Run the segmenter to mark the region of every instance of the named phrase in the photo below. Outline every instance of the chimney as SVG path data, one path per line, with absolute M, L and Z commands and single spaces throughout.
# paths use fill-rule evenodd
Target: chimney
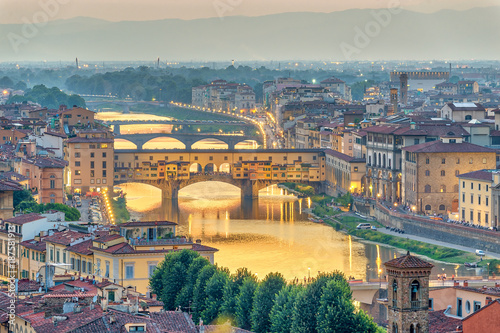
M 456 286 L 454 287 L 459 286 L 459 281 L 454 281 L 454 286 Z
M 492 303 L 492 298 L 490 297 L 486 297 L 486 304 L 484 305 L 490 305 L 488 304 Z
M 495 283 L 495 288 L 500 288 L 500 283 L 496 282 Z
M 468 287 L 468 281 L 466 280 L 463 281 L 463 286 L 466 287 Z
M 483 285 L 482 288 L 483 291 L 486 291 L 488 289 L 486 285 Z
M 151 294 L 151 298 L 154 300 L 157 300 L 157 295 L 155 294 Z

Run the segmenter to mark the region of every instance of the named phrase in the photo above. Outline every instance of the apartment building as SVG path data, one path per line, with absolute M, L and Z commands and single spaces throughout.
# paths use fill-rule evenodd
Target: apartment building
M 414 208 L 418 212 L 430 214 L 448 214 L 459 211 L 459 184 L 457 176 L 461 174 L 475 171 L 480 168 L 491 169 L 496 167 L 496 151 L 492 149 L 460 141 L 460 139 L 443 137 L 441 139 L 402 148 L 403 154 L 404 192 L 403 203 Z
M 500 172 L 495 169 L 484 169 L 458 175 L 459 193 L 459 219 L 469 223 L 489 227 L 497 227 L 498 223 L 498 198 L 495 194 L 495 189 L 500 183 Z
M 77 137 L 66 140 L 66 152 L 65 157 L 68 163 L 65 175 L 65 183 L 71 193 L 84 193 L 97 191 L 98 192 L 104 188 L 113 186 L 114 172 L 113 164 L 114 148 L 114 140 L 109 132 L 96 130 L 94 131 L 89 130 L 79 132 Z

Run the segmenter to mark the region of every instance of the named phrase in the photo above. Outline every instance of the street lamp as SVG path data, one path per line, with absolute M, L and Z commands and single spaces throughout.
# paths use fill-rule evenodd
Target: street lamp
M 490 263 L 488 261 L 487 265 L 488 269 L 487 275 L 487 279 L 489 282 L 489 267 Z

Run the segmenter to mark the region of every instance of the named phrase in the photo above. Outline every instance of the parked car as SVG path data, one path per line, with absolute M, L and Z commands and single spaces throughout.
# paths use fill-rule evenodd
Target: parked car
M 371 224 L 369 223 L 361 223 L 355 228 L 358 229 L 369 229 L 371 228 Z
M 480 250 L 476 249 L 475 254 L 479 256 L 485 256 L 485 252 L 482 250 Z
M 372 225 L 371 228 L 371 230 L 375 230 L 376 232 L 377 228 L 376 227 Z

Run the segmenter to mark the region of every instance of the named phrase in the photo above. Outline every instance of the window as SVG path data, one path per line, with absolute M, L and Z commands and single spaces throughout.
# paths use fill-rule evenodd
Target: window
M 59 263 L 60 261 L 60 252 L 58 249 L 56 252 L 56 262 Z
M 430 176 L 430 171 L 428 170 L 425 171 L 425 176 Z
M 486 192 L 490 191 L 489 190 L 489 185 L 486 185 Z
M 443 204 L 439 206 L 439 210 L 442 211 L 446 210 L 445 205 L 443 205 Z
M 487 159 L 485 158 L 483 158 L 483 164 L 486 164 L 487 163 Z
M 481 212 L 480 211 L 477 213 L 478 215 L 477 214 L 478 218 L 477 222 L 480 223 L 481 221 Z
M 91 152 L 90 155 L 91 158 L 94 158 L 95 156 L 94 152 Z
M 86 273 L 87 264 L 86 260 L 82 260 L 82 272 L 85 273 Z
M 475 301 L 474 302 L 474 312 L 476 312 L 481 309 L 481 302 Z
M 67 252 L 63 251 L 63 263 L 66 263 L 66 253 Z
M 455 172 L 455 176 L 458 176 L 459 174 L 459 170 L 456 170 Z
M 468 313 L 470 313 L 471 309 L 471 305 L 469 301 L 466 301 L 466 306 L 465 306 L 467 314 Z
M 55 189 L 55 180 L 50 180 L 50 189 Z
M 462 182 L 463 186 L 461 187 L 465 188 L 465 181 Z
M 425 185 L 424 192 L 426 193 L 430 193 L 431 191 L 431 186 L 429 185 Z
M 102 155 L 103 158 L 106 158 L 106 152 L 103 152 Z
M 429 158 L 426 158 L 426 164 L 430 164 L 430 162 Z
M 109 261 L 105 261 L 105 277 L 108 278 L 109 278 L 110 274 L 109 276 L 110 271 L 109 273 L 110 269 L 110 263 Z
M 72 271 L 73 270 L 75 269 L 75 258 L 71 258 L 70 261 Z
M 460 158 L 457 158 L 457 160 L 456 164 L 460 164 Z
M 473 194 L 471 194 L 471 203 L 472 205 L 474 201 L 473 197 L 474 198 Z
M 473 164 L 473 158 L 470 158 L 469 160 L 469 164 Z
M 92 274 L 92 264 L 90 261 L 86 264 L 88 264 L 88 273 L 91 274 Z
M 465 193 L 462 193 L 462 202 L 466 203 L 465 202 Z
M 75 175 L 81 175 L 81 171 L 79 170 L 75 170 Z
M 441 170 L 441 176 L 445 176 L 445 170 Z
M 93 169 L 94 167 L 94 161 L 91 161 L 90 164 L 90 168 Z
M 106 170 L 102 170 L 102 175 L 103 179 L 105 177 L 107 177 L 107 173 Z
M 90 170 L 90 177 L 94 177 L 94 174 L 95 176 L 94 170 Z
M 75 167 L 80 167 L 80 161 L 75 161 Z
M 489 204 L 489 198 L 487 195 L 485 198 L 485 206 L 488 206 Z
M 440 188 L 440 192 L 442 193 L 446 193 L 446 186 L 445 185 L 441 185 Z
M 152 276 L 157 265 L 157 263 L 149 263 L 148 265 L 149 273 L 148 277 L 150 278 Z
M 127 263 L 125 266 L 125 278 L 128 279 L 134 279 L 134 264 L 130 263 Z
M 75 154 L 75 158 L 80 158 L 80 153 L 78 152 L 76 153 Z
M 102 168 L 105 169 L 106 169 L 107 165 L 106 161 L 103 161 L 102 164 Z
M 470 222 L 473 222 L 474 220 L 474 214 L 473 216 L 474 212 L 473 210 L 470 210 Z
M 481 191 L 481 183 L 479 183 L 478 186 L 478 190 Z
M 475 189 L 474 188 L 472 181 L 471 184 L 471 190 Z
M 481 197 L 482 196 L 478 195 L 478 205 L 481 205 Z
M 446 159 L 444 158 L 443 158 L 441 163 L 444 164 L 446 163 Z
M 484 220 L 487 225 L 489 222 L 489 214 L 487 213 L 485 213 L 485 220 Z
M 53 262 L 54 260 L 54 252 L 53 251 L 55 250 L 51 249 L 50 250 L 50 261 Z
M 425 209 L 426 211 L 430 211 L 431 209 L 431 205 L 425 205 Z

